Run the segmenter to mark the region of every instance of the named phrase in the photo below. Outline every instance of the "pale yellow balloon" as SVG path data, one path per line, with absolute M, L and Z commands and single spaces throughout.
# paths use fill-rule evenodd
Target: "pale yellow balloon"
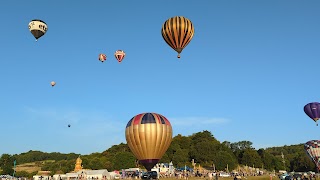
M 51 84 L 52 87 L 56 85 L 56 82 L 52 81 Z

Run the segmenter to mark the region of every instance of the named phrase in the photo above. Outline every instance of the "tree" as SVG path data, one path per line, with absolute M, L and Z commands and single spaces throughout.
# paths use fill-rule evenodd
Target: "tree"
M 273 162 L 274 156 L 271 154 L 267 152 L 263 149 L 259 149 L 258 152 L 259 156 L 260 156 L 265 169 L 269 170 L 270 171 L 274 170 L 275 168 Z
M 219 151 L 214 158 L 213 162 L 217 170 L 225 170 L 228 164 L 228 169 L 231 170 L 235 169 L 237 165 L 237 161 L 233 154 L 225 151 Z
M 202 141 L 195 143 L 193 151 L 191 152 L 193 156 L 196 161 L 196 162 L 203 163 L 210 161 L 215 157 L 215 152 L 217 152 L 218 148 L 216 144 L 207 140 L 202 140 Z
M 115 170 L 126 169 L 131 167 L 135 167 L 135 162 L 136 158 L 134 157 L 132 153 L 126 152 L 119 152 L 114 156 L 113 163 L 114 163 L 113 166 L 113 170 Z
M 220 146 L 220 142 L 214 138 L 210 131 L 204 131 L 203 132 L 199 132 L 194 134 L 191 136 L 192 142 L 193 145 L 190 147 L 190 151 L 189 153 L 190 157 L 189 160 L 194 159 L 195 159 L 196 162 L 201 163 L 208 163 L 212 161 L 215 155 L 215 151 L 216 152 L 219 150 Z
M 184 167 L 182 166 L 186 165 L 184 164 L 189 162 L 189 159 L 188 150 L 184 149 L 178 149 L 176 153 L 174 154 L 173 158 L 173 162 L 175 166 L 180 167 Z
M 199 142 L 208 140 L 208 141 L 216 143 L 220 143 L 220 142 L 216 140 L 210 131 L 204 130 L 204 131 L 196 133 L 191 136 L 191 138 L 193 142 L 193 143 L 197 143 Z
M 315 170 L 315 168 L 316 168 L 314 164 L 309 158 L 309 157 L 306 156 L 305 153 L 296 153 L 294 158 L 292 159 L 294 160 L 290 162 L 290 169 L 291 169 L 295 170 L 293 171 L 306 172 L 311 169 Z
M 91 169 L 96 170 L 104 168 L 103 167 L 103 165 L 101 161 L 96 157 L 95 157 L 91 159 L 90 159 L 88 168 L 89 167 Z
M 244 164 L 250 166 L 258 167 L 262 167 L 262 163 L 261 158 L 258 153 L 258 152 L 253 149 L 245 149 L 243 152 L 241 160 L 241 164 Z
M 223 141 L 222 144 L 231 149 L 231 142 L 227 141 Z
M 194 159 L 196 163 L 200 163 L 202 167 L 208 167 L 215 163 L 217 168 L 222 168 L 222 170 L 228 165 L 230 170 L 234 169 L 232 164 L 239 164 L 259 167 L 263 167 L 269 170 L 274 170 L 307 171 L 315 171 L 315 166 L 305 153 L 304 148 L 304 144 L 293 145 L 278 147 L 272 147 L 256 151 L 252 146 L 252 142 L 248 141 L 241 141 L 233 143 L 226 141 L 220 143 L 209 130 L 195 133 L 190 136 L 184 136 L 179 134 L 173 138 L 172 142 L 167 151 L 159 162 L 168 162 L 173 161 L 174 164 L 180 166 L 189 165 L 191 160 Z M 64 154 L 57 152 L 49 153 L 38 151 L 29 151 L 24 153 L 12 155 L 4 154 L 0 157 L 0 168 L 4 170 L 4 173 L 12 175 L 13 171 L 13 161 L 16 160 L 18 165 L 31 162 L 39 166 L 43 170 L 48 170 L 54 173 L 58 171 L 69 172 L 74 169 L 75 160 L 80 155 L 74 153 Z M 89 155 L 85 155 L 81 156 L 83 168 L 97 169 L 105 168 L 111 171 L 117 169 L 128 167 L 135 167 L 136 158 L 134 157 L 127 144 L 121 143 L 112 147 L 101 153 L 93 153 Z M 281 153 L 285 154 L 286 168 L 282 162 Z M 28 175 L 32 178 L 32 172 Z M 47 160 L 51 160 L 49 163 Z
M 175 153 L 180 149 L 181 149 L 179 143 L 176 139 L 177 138 L 173 138 L 173 139 L 171 143 L 171 144 L 165 154 L 167 155 L 170 160 L 172 160 Z
M 252 149 L 252 142 L 248 141 L 238 141 L 240 142 L 231 143 L 230 146 L 233 151 L 239 150 L 242 151 L 248 149 Z
M 25 171 L 21 171 L 17 172 L 15 176 L 18 177 L 28 177 L 29 175 L 29 173 Z
M 159 162 L 163 163 L 167 163 L 171 161 L 171 160 L 167 154 L 166 152 L 162 157 Z
M 13 169 L 13 163 L 14 161 L 11 155 L 9 154 L 3 154 L 0 159 L 0 166 L 2 170 L 2 174 L 6 174 L 13 175 L 14 170 Z

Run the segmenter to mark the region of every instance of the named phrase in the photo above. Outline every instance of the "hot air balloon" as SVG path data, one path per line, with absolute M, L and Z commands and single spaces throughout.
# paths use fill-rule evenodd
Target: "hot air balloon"
M 71 126 L 69 123 L 68 125 L 69 129 Z
M 125 134 L 127 143 L 132 152 L 143 166 L 149 171 L 153 168 L 155 164 L 157 164 L 170 145 L 172 140 L 172 127 L 168 119 L 161 115 L 156 113 L 143 113 L 135 116 L 129 121 L 126 127 Z
M 115 57 L 118 61 L 120 64 L 121 62 L 124 58 L 126 54 L 125 53 L 123 50 L 117 50 L 114 55 L 115 55 Z
M 161 32 L 163 38 L 167 44 L 177 52 L 178 52 L 178 56 L 176 57 L 180 58 L 180 54 L 187 45 L 189 44 L 193 37 L 194 33 L 194 27 L 191 21 L 188 19 L 182 16 L 177 16 L 169 19 L 163 24 Z
M 29 26 L 28 26 L 30 31 L 33 35 L 35 37 L 36 41 L 46 33 L 48 29 L 47 25 L 44 21 L 37 19 L 32 20 L 29 24 Z
M 52 81 L 51 84 L 52 87 L 56 85 L 56 82 Z
M 104 62 L 107 58 L 108 57 L 104 54 L 99 54 L 99 59 L 98 57 L 99 61 Z
M 320 118 L 320 103 L 316 102 L 311 102 L 313 103 L 309 103 L 304 106 L 304 111 L 309 117 L 315 121 L 317 126 L 318 126 L 317 120 Z
M 304 144 L 304 148 L 306 152 L 309 157 L 315 164 L 319 171 L 320 169 L 320 141 L 318 140 L 313 140 L 309 141 Z

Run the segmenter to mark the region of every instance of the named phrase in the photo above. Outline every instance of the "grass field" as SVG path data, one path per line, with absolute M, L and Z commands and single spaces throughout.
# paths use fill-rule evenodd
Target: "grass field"
M 45 160 L 47 161 L 42 161 L 29 163 L 21 164 L 16 166 L 16 171 L 18 172 L 22 171 L 26 171 L 26 172 L 30 173 L 38 171 L 42 170 L 41 169 L 41 165 L 42 165 L 48 162 L 54 162 L 54 160 Z

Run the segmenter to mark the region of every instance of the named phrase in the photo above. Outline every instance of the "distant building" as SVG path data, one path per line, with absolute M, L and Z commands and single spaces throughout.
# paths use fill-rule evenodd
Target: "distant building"
M 150 170 L 155 171 L 156 171 L 160 174 L 173 174 L 174 172 L 174 167 L 172 162 L 168 163 L 158 163 Z
M 74 171 L 64 174 L 56 174 L 52 176 L 49 175 L 51 171 L 39 171 L 37 175 L 33 176 L 33 180 L 109 180 L 116 179 L 121 176 L 116 174 L 111 172 L 111 173 L 106 169 L 95 170 L 85 169 L 83 168 L 82 163 L 80 156 L 76 159 L 76 162 L 74 170 Z

